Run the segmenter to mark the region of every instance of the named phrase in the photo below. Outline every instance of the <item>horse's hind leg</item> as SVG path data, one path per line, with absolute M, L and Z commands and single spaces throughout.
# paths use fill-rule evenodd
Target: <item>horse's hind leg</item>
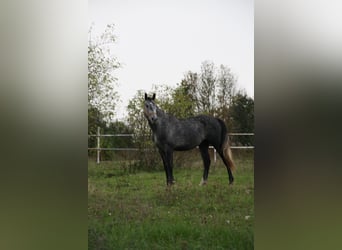
M 229 163 L 224 156 L 223 151 L 216 148 L 216 149 L 223 161 L 227 169 L 228 174 L 229 178 L 229 183 L 230 185 L 233 184 L 234 180 L 234 178 L 231 170 L 230 167 Z
M 203 177 L 201 182 L 200 185 L 206 185 L 207 183 L 208 176 L 209 172 L 210 164 L 210 156 L 208 150 L 209 145 L 206 143 L 199 145 L 199 147 L 201 154 L 204 166 L 204 168 Z

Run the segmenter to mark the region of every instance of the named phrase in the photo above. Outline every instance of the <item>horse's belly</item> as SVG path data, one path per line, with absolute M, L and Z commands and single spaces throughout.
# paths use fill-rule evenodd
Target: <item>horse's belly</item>
M 181 151 L 190 150 L 194 148 L 199 145 L 201 141 L 197 140 L 191 140 L 185 141 L 179 140 L 181 141 L 177 141 L 179 142 L 174 144 L 174 149 L 177 151 Z
M 183 151 L 190 150 L 196 147 L 196 145 L 184 145 L 182 146 L 177 146 L 173 149 L 175 150 L 178 151 Z
M 193 131 L 187 131 L 187 133 L 177 135 L 170 139 L 173 143 L 173 148 L 178 151 L 181 151 L 190 150 L 194 148 L 200 144 L 202 142 L 203 138 L 202 138 L 196 134 L 193 133 Z

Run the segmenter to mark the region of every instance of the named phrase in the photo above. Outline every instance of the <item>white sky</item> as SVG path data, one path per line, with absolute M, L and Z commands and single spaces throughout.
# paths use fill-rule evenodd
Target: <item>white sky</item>
M 103 32 L 106 25 L 112 23 L 116 25 L 115 34 L 118 38 L 113 53 L 124 66 L 115 72 L 119 85 L 118 91 L 122 101 L 117 110 L 118 118 L 125 116 L 125 108 L 138 89 L 150 91 L 153 84 L 165 84 L 173 86 L 180 82 L 184 75 L 188 71 L 200 72 L 201 63 L 206 60 L 210 60 L 217 66 L 223 64 L 231 68 L 232 72 L 238 77 L 238 88 L 244 88 L 249 96 L 254 97 L 254 0 L 248 0 L 124 0 L 89 0 L 89 25 L 94 24 L 93 34 L 98 34 Z

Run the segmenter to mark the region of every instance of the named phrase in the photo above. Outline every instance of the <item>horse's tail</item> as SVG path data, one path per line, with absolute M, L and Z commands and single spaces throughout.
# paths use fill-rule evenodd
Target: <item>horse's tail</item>
M 221 127 L 221 148 L 223 152 L 223 155 L 225 159 L 228 164 L 231 171 L 234 171 L 236 167 L 233 161 L 232 153 L 230 147 L 229 137 L 227 133 L 227 129 L 226 126 L 222 120 L 218 119 L 220 123 Z
M 229 167 L 232 171 L 234 171 L 236 167 L 235 166 L 235 165 L 233 161 L 232 154 L 229 144 L 229 137 L 227 134 L 226 137 L 223 147 L 223 154 L 226 160 L 228 161 Z

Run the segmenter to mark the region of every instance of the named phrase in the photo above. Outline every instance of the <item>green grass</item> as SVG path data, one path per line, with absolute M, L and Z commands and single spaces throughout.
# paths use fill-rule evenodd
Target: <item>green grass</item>
M 138 172 L 131 174 L 117 162 L 102 163 L 98 165 L 90 160 L 88 164 L 88 239 L 89 249 L 228 249 L 253 249 L 254 199 L 254 178 L 253 155 L 246 155 L 236 160 L 237 170 L 235 174 L 235 182 L 233 186 L 228 186 L 228 176 L 225 168 L 219 160 L 216 165 L 211 168 L 207 186 L 199 186 L 203 170 L 200 160 L 187 167 L 179 168 L 175 167 L 174 174 L 177 183 L 170 188 L 166 187 L 165 172 Z

